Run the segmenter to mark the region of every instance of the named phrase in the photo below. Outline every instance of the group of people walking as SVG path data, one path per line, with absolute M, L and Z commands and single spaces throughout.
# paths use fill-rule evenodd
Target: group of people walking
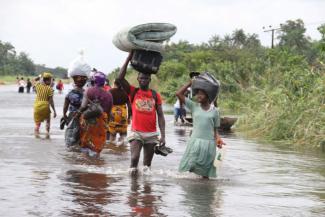
M 99 156 L 109 136 L 109 142 L 114 144 L 118 133 L 119 135 L 118 144 L 123 144 L 126 137 L 128 125 L 131 121 L 131 133 L 128 138 L 131 154 L 130 173 L 134 175 L 138 173 L 138 165 L 141 151 L 143 148 L 143 163 L 144 169 L 150 169 L 156 146 L 164 146 L 166 142 L 165 127 L 165 120 L 162 105 L 161 95 L 154 90 L 150 89 L 151 75 L 139 71 L 137 79 L 139 87 L 131 86 L 125 78 L 127 68 L 132 57 L 132 53 L 130 53 L 120 70 L 119 74 L 114 83 L 114 87 L 107 91 L 104 87 L 106 79 L 105 74 L 97 70 L 92 72 L 90 66 L 86 63 L 74 69 L 70 74 L 74 83 L 74 88 L 66 94 L 63 110 L 63 122 L 67 125 L 73 121 L 77 121 L 80 131 L 75 135 L 80 137 L 76 140 L 82 152 L 87 153 L 90 157 Z M 180 162 L 179 171 L 183 172 L 187 171 L 195 173 L 205 178 L 216 176 L 216 169 L 213 164 L 216 154 L 217 146 L 221 147 L 223 143 L 218 134 L 217 129 L 220 123 L 218 110 L 212 105 L 212 101 L 204 90 L 197 90 L 195 102 L 186 97 L 187 88 L 191 86 L 191 81 L 177 91 L 176 95 L 180 103 L 188 108 L 192 114 L 193 120 L 193 131 L 185 152 Z M 55 118 L 56 114 L 53 99 L 53 90 L 50 86 L 50 81 L 53 76 L 49 73 L 43 73 L 42 78 L 36 86 L 36 98 L 34 106 L 35 136 L 39 135 L 40 123 L 46 120 L 46 134 L 49 136 L 51 107 Z M 84 87 L 91 73 L 91 84 L 88 88 Z
M 28 77 L 25 83 L 25 81 L 23 77 L 19 78 L 18 76 L 16 79 L 16 82 L 18 86 L 18 93 L 24 93 L 26 87 L 26 92 L 29 93 L 30 93 L 31 89 L 33 85 L 32 82 Z

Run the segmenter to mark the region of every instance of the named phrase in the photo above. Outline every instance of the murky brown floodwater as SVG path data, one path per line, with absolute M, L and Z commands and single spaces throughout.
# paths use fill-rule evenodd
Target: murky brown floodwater
M 325 216 L 325 154 L 308 154 L 270 145 L 264 145 L 245 140 L 234 134 L 224 136 L 228 149 L 220 176 L 215 180 L 202 180 L 190 175 L 182 175 L 177 172 L 177 167 L 185 147 L 190 128 L 172 126 L 172 116 L 167 116 L 167 142 L 175 151 L 167 157 L 155 156 L 152 167 L 152 173 L 133 179 L 128 175 L 129 155 L 129 147 L 112 147 L 105 149 L 98 160 L 90 160 L 79 153 L 67 151 L 64 144 L 63 131 L 59 130 L 59 119 L 62 115 L 63 95 L 55 94 L 55 102 L 59 117 L 52 122 L 52 134 L 50 140 L 33 138 L 33 94 L 17 94 L 15 86 L 0 86 L 0 204 L 1 216 L 178 216 Z

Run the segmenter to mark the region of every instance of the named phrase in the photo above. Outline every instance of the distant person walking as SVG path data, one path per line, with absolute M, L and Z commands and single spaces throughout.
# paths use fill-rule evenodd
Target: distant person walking
M 56 85 L 56 89 L 57 89 L 59 94 L 62 94 L 63 88 L 64 90 L 64 85 L 62 81 L 63 80 L 59 80 L 57 84 Z
M 184 105 L 180 103 L 179 99 L 178 98 L 174 105 L 174 121 L 175 125 L 177 123 L 179 118 L 180 118 L 182 124 L 183 123 L 185 122 L 184 117 L 185 119 L 184 114 Z
M 18 92 L 20 93 L 24 93 L 24 89 L 26 85 L 26 84 L 23 77 L 22 76 L 18 83 Z
M 29 78 L 27 78 L 26 91 L 27 93 L 31 93 L 30 92 L 32 86 L 32 83 Z
M 49 72 L 44 72 L 41 77 L 41 79 L 40 78 L 36 78 L 36 80 L 40 80 L 35 86 L 36 96 L 35 102 L 34 105 L 34 118 L 35 126 L 34 133 L 37 138 L 38 136 L 39 138 L 41 122 L 46 121 L 46 137 L 49 138 L 50 132 L 50 127 L 51 115 L 50 117 L 51 112 L 50 107 L 52 108 L 53 112 L 53 117 L 55 118 L 57 114 L 55 109 L 53 97 L 53 92 L 54 92 L 50 85 L 52 80 L 52 74 Z

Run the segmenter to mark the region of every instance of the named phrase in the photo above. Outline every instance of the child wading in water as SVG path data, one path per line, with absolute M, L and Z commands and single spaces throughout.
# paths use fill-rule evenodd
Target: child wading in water
M 213 164 L 215 159 L 216 153 L 216 140 L 219 139 L 217 128 L 219 127 L 220 123 L 220 119 L 218 110 L 211 104 L 214 99 L 210 99 L 205 91 L 197 88 L 195 98 L 196 96 L 197 103 L 192 101 L 185 97 L 185 93 L 192 83 L 192 80 L 185 85 L 177 91 L 176 95 L 181 103 L 185 103 L 186 107 L 191 111 L 193 119 L 193 130 L 191 136 L 189 140 L 184 154 L 181 160 L 179 167 L 179 171 L 182 172 L 188 171 L 199 175 L 203 177 L 203 178 L 216 177 L 216 168 Z M 222 143 L 219 145 L 221 148 Z
M 54 106 L 53 95 L 54 90 L 50 87 L 52 80 L 52 74 L 49 72 L 44 72 L 41 77 L 41 81 L 36 84 L 35 87 L 36 95 L 36 99 L 34 105 L 34 118 L 35 126 L 34 133 L 36 137 L 39 137 L 41 122 L 45 121 L 46 119 L 46 137 L 49 138 L 50 128 L 50 122 L 51 118 L 50 116 L 51 112 L 50 107 L 51 106 L 54 113 L 53 117 L 55 118 L 56 116 L 56 111 Z

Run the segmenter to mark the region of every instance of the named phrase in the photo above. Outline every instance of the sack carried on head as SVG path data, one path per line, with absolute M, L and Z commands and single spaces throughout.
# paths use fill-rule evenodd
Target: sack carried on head
M 83 116 L 85 120 L 89 119 L 98 118 L 102 113 L 103 112 L 103 108 L 102 107 L 98 101 L 99 100 L 92 101 L 88 99 L 89 103 L 87 109 L 83 112 Z
M 161 54 L 159 52 L 142 50 L 134 50 L 133 53 L 132 57 L 131 62 L 132 67 L 139 72 L 147 74 L 156 74 L 158 71 L 163 58 Z
M 210 103 L 214 102 L 219 92 L 220 86 L 220 82 L 216 79 L 208 72 L 205 72 L 195 77 L 192 83 L 192 87 L 191 87 L 193 91 L 193 95 L 195 95 L 197 93 L 198 89 L 205 91 L 205 92 L 208 96 Z

